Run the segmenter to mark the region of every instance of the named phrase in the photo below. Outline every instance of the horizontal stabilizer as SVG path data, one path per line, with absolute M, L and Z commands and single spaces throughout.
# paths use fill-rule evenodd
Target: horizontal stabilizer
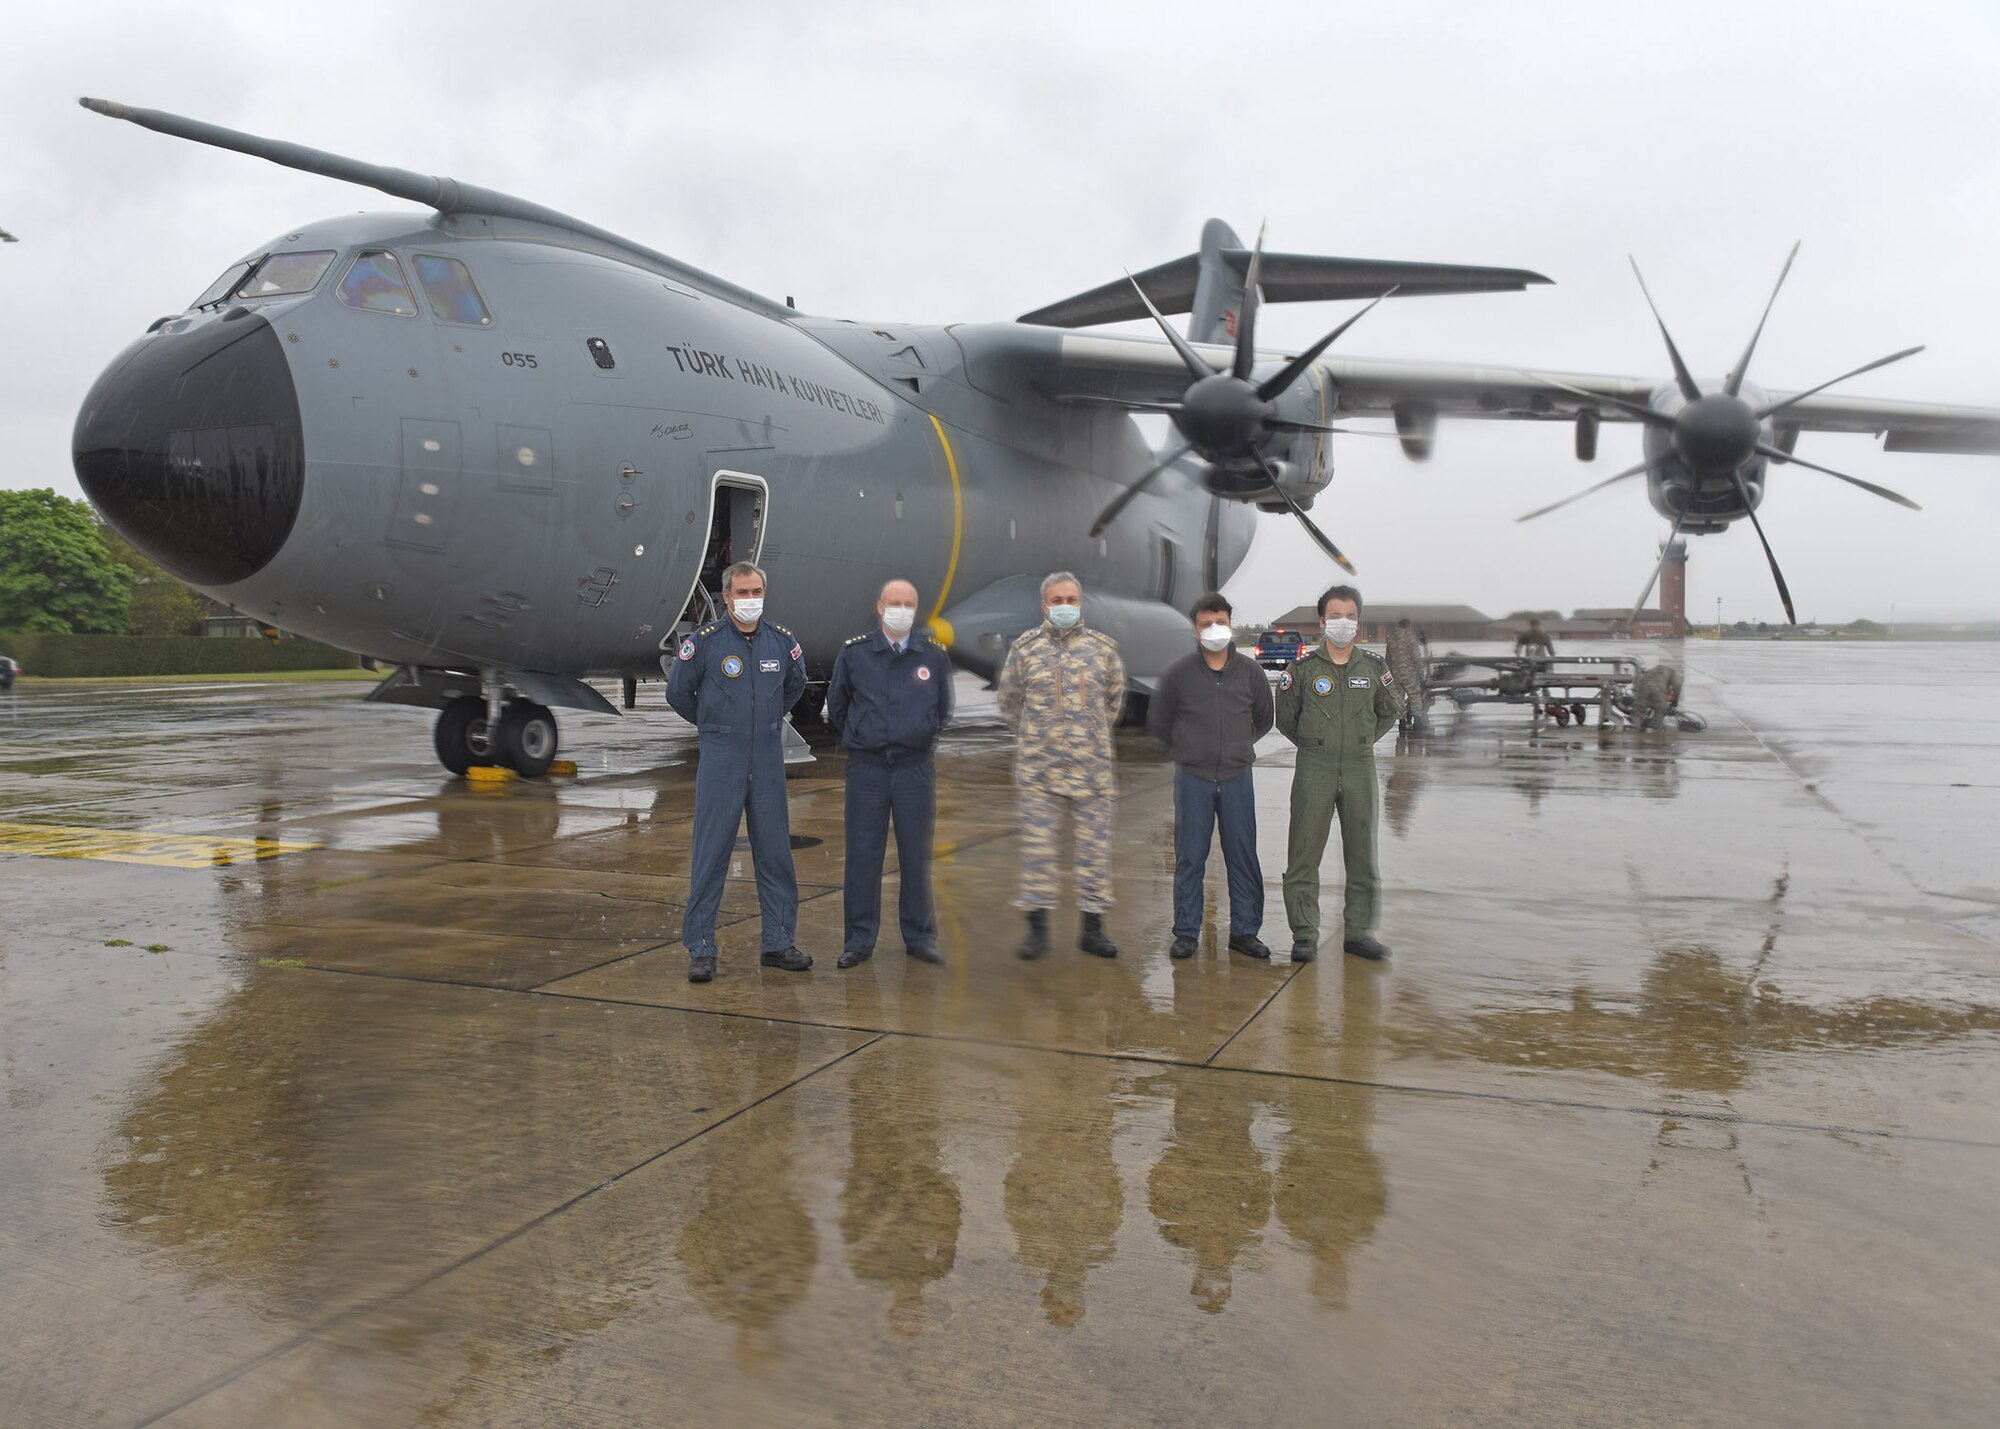
M 1260 258 L 1259 286 L 1265 302 L 1296 302 L 1376 298 L 1393 287 L 1397 297 L 1512 291 L 1552 281 L 1542 275 L 1520 269 L 1265 252 Z M 1021 316 L 1022 323 L 1068 328 L 1141 319 L 1148 315 L 1130 280 L 1120 279 Z M 1193 309 L 1199 277 L 1199 254 L 1190 254 L 1134 276 L 1162 313 L 1186 313 Z M 1251 252 L 1238 247 L 1221 249 L 1218 257 L 1241 277 L 1247 270 Z

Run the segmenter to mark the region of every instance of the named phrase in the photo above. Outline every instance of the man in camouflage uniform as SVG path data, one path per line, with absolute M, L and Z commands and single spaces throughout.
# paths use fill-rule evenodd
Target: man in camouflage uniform
M 1040 958 L 1048 949 L 1048 913 L 1057 898 L 1060 824 L 1066 812 L 1073 823 L 1077 900 L 1083 916 L 1079 948 L 1098 957 L 1117 957 L 1118 949 L 1103 931 L 1102 916 L 1113 904 L 1109 869 L 1115 784 L 1112 731 L 1124 701 L 1125 671 L 1113 639 L 1083 626 L 1080 582 L 1069 572 L 1057 572 L 1041 582 L 1043 622 L 1014 641 L 997 682 L 1000 711 L 1017 738 L 1014 772 L 1021 843 L 1020 885 L 1014 905 L 1026 911 L 1029 931 L 1016 950 L 1023 959 Z
M 1424 689 L 1425 669 L 1419 633 L 1406 616 L 1399 620 L 1386 641 L 1387 664 L 1396 684 L 1400 689 L 1401 708 L 1398 726 L 1405 729 L 1423 726 L 1427 702 Z
M 1633 689 L 1636 722 L 1641 730 L 1664 728 L 1668 717 L 1676 708 L 1683 681 L 1680 671 L 1669 665 L 1659 664 L 1647 670 L 1634 682 Z
M 1361 598 L 1354 588 L 1342 585 L 1327 590 L 1319 603 L 1325 637 L 1281 676 L 1276 702 L 1276 728 L 1298 748 L 1291 794 L 1284 900 L 1293 935 L 1292 962 L 1313 961 L 1319 944 L 1320 866 L 1334 816 L 1339 817 L 1345 870 L 1343 951 L 1371 961 L 1383 958 L 1389 950 L 1372 936 L 1378 912 L 1380 882 L 1375 853 L 1379 804 L 1373 745 L 1396 723 L 1400 706 L 1394 678 L 1382 656 L 1356 647 Z

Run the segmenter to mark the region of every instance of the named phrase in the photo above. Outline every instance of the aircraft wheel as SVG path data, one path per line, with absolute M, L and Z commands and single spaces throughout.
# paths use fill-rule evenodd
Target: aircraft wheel
M 528 700 L 508 701 L 502 716 L 498 740 L 500 761 L 526 778 L 545 774 L 555 758 L 558 746 L 558 731 L 555 716 L 545 707 Z
M 462 775 L 473 765 L 490 765 L 498 762 L 493 739 L 489 736 L 485 700 L 475 696 L 461 696 L 450 701 L 439 714 L 434 733 L 435 749 L 440 762 L 451 774 Z

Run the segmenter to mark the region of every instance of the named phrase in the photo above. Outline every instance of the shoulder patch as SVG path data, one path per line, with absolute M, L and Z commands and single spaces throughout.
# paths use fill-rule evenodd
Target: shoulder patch
M 1294 683 L 1292 671 L 1288 669 L 1281 674 L 1278 684 L 1280 690 L 1289 690 Z
M 695 638 L 689 637 L 682 642 L 678 651 L 678 660 L 685 662 L 693 659 L 697 649 Z

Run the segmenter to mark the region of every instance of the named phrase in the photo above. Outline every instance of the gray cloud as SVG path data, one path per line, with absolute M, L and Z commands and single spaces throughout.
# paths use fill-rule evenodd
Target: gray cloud
M 610 3 L 562 11 L 507 1 L 476 7 L 98 4 L 14 18 L 0 70 L 11 161 L 0 175 L 0 221 L 23 241 L 0 252 L 0 297 L 10 312 L 0 421 L 12 442 L 5 481 L 75 490 L 66 452 L 75 405 L 104 362 L 154 317 L 182 304 L 240 252 L 306 218 L 391 203 L 375 194 L 172 141 L 84 113 L 74 97 L 98 93 L 536 197 L 817 312 L 920 321 L 999 319 L 1187 250 L 1211 213 L 1286 249 L 1530 265 L 1558 279 L 1549 291 L 1388 304 L 1342 341 L 1348 352 L 1665 375 L 1664 354 L 1623 258 L 1637 253 L 1682 347 L 1704 372 L 1734 361 L 1793 238 L 1807 243 L 1757 357 L 1757 375 L 1774 386 L 1801 386 L 1913 341 L 1930 351 L 1854 385 L 1871 394 L 2000 403 L 1991 339 L 2000 300 L 1989 235 L 2000 226 L 2000 101 L 1989 74 L 2000 14 L 1983 5 L 1681 4 L 1670 12 L 1564 5 L 1265 6 L 1240 34 L 1207 6 L 826 7 L 787 3 L 701 10 Z M 1566 429 L 1459 423 L 1427 466 L 1406 464 L 1389 444 L 1351 443 L 1317 514 L 1359 561 L 1371 597 L 1571 606 L 1630 599 L 1661 529 L 1637 491 L 1610 494 L 1523 528 L 1512 517 L 1629 462 L 1637 436 L 1616 431 L 1592 467 L 1573 462 Z M 2000 463 L 1883 455 L 1863 438 L 1809 437 L 1801 453 L 1907 491 L 1928 508 L 1913 516 L 1806 473 L 1780 472 L 1763 512 L 1806 615 L 1835 618 L 1883 610 L 2000 613 L 1982 575 L 2000 506 Z M 1696 608 L 1734 618 L 1778 613 L 1753 535 L 1745 529 L 1697 542 L 1689 586 Z M 1272 521 L 1238 600 L 1258 612 L 1320 582 L 1322 562 L 1286 523 Z M 1337 319 L 1329 308 L 1272 310 L 1265 340 L 1302 345 Z

